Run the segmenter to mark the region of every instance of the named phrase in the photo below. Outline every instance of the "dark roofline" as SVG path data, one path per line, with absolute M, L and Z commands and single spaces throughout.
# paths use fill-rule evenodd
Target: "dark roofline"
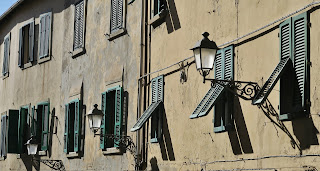
M 0 16 L 0 22 L 6 17 L 15 9 L 23 2 L 26 0 L 19 0 L 15 3 L 8 9 Z

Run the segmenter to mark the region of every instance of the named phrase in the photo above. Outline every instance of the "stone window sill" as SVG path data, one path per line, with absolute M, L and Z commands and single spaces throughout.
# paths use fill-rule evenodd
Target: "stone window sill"
M 2 76 L 2 78 L 3 80 L 9 77 L 9 73 L 6 73 L 6 74 Z
M 47 155 L 47 151 L 38 151 L 38 155 L 41 156 L 46 156 Z
M 71 52 L 72 54 L 72 58 L 75 58 L 79 56 L 84 53 L 85 53 L 85 48 L 83 47 L 76 49 Z
M 79 153 L 75 152 L 71 152 L 66 155 L 68 159 L 69 158 L 75 158 L 79 157 Z
M 40 64 L 45 62 L 51 60 L 51 56 L 46 56 L 48 57 L 43 57 L 38 59 L 38 63 Z
M 121 149 L 120 149 L 116 147 L 111 147 L 113 148 L 108 148 L 104 151 L 102 151 L 104 155 L 119 154 L 121 154 Z
M 120 28 L 122 29 L 119 29 L 110 34 L 108 40 L 111 41 L 125 34 L 127 33 L 125 32 L 127 32 L 125 28 Z

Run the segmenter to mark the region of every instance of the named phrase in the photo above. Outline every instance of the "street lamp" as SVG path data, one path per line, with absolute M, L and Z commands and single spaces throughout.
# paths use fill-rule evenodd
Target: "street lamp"
M 38 145 L 36 141 L 36 138 L 35 140 L 33 135 L 27 142 L 25 145 L 27 146 L 28 155 L 35 155 L 37 152 Z
M 214 63 L 217 50 L 219 49 L 214 41 L 209 40 L 208 38 L 209 34 L 208 32 L 205 32 L 201 35 L 203 35 L 203 39 L 197 42 L 193 48 L 189 50 L 193 50 L 195 59 L 196 67 L 197 69 L 204 78 L 208 75 L 213 68 Z
M 208 40 L 209 32 L 205 32 L 202 34 L 204 38 L 196 43 L 194 47 L 189 50 L 193 50 L 196 65 L 196 69 L 201 73 L 199 74 L 203 76 L 203 83 L 205 83 L 205 81 L 211 81 L 211 86 L 213 87 L 216 83 L 221 85 L 228 90 L 237 96 L 241 97 L 243 99 L 248 100 L 252 100 L 255 96 L 260 88 L 256 82 L 228 80 L 216 79 L 205 78 L 210 72 L 213 69 L 217 51 L 219 49 L 214 41 Z
M 103 116 L 104 115 L 102 111 L 97 108 L 98 106 L 96 103 L 94 106 L 94 109 L 90 110 L 88 114 L 87 114 L 89 123 L 89 127 L 95 134 L 100 128 Z

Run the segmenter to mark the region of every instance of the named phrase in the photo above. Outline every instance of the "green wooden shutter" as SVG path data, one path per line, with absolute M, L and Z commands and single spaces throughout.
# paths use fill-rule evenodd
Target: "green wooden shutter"
M 4 55 L 3 62 L 2 75 L 4 76 L 6 73 L 6 65 L 7 51 L 7 39 L 5 39 L 4 42 Z
M 115 91 L 115 120 L 114 131 L 114 135 L 117 137 L 114 140 L 114 147 L 119 147 L 120 143 L 122 122 L 122 91 L 123 91 L 122 87 L 117 87 Z
M 118 0 L 111 0 L 111 11 L 110 26 L 110 31 L 111 33 L 116 30 L 117 26 L 117 12 Z
M 104 136 L 106 133 L 106 118 L 107 120 L 106 115 L 106 102 L 107 100 L 106 95 L 107 95 L 105 91 L 103 94 L 102 92 L 102 96 L 101 100 L 102 98 L 101 104 L 101 108 L 104 115 L 102 119 L 101 127 L 101 131 L 100 129 L 102 136 L 100 136 L 100 149 L 104 149 L 106 148 L 105 143 L 106 145 L 106 137 Z
M 74 28 L 74 50 L 78 49 L 79 48 L 83 47 L 83 35 L 84 15 L 84 0 L 81 1 L 75 5 L 75 11 Z
M 20 28 L 19 33 L 19 51 L 18 62 L 18 66 L 21 67 L 22 67 L 23 55 L 23 28 Z
M 7 143 L 6 145 L 7 139 L 7 116 L 5 115 L 4 114 L 1 118 L 1 135 L 0 150 L 0 157 L 3 157 L 7 156 L 7 148 L 6 150 Z
M 48 150 L 48 145 L 49 129 L 49 120 L 50 108 L 50 104 L 46 103 L 48 104 L 41 105 L 43 106 L 42 109 L 42 129 L 41 138 L 42 136 L 41 141 L 41 150 L 44 151 Z
M 190 116 L 189 118 L 192 119 L 199 117 L 206 116 L 212 108 L 213 106 L 219 98 L 224 90 L 224 87 L 217 83 L 210 88 L 204 97 L 198 105 L 194 111 Z M 216 54 L 216 58 L 214 66 L 215 74 L 215 78 L 218 79 L 223 79 L 223 72 L 224 74 L 223 65 L 223 50 L 218 50 Z
M 117 27 L 118 29 L 122 28 L 123 18 L 123 0 L 118 0 L 117 9 Z
M 35 130 L 37 123 L 36 125 L 35 112 L 35 106 L 33 106 L 32 109 L 31 114 L 32 112 L 31 123 L 31 136 L 36 136 L 36 128 Z
M 9 35 L 5 37 L 4 44 L 4 52 L 3 67 L 3 71 L 2 69 L 3 76 L 7 74 L 9 69 L 9 63 L 10 47 L 10 33 Z
M 41 16 L 40 20 L 39 35 L 39 57 L 40 59 L 44 57 L 44 52 L 45 32 L 46 20 L 45 16 Z
M 18 130 L 19 128 L 18 135 L 18 149 L 20 150 L 18 150 L 21 155 L 23 153 L 25 149 L 24 150 L 24 145 L 26 142 L 25 136 L 27 129 L 26 131 L 27 118 L 28 112 L 27 114 L 25 108 L 20 108 L 19 117 L 19 121 Z
M 64 152 L 67 153 L 69 152 L 69 148 L 67 147 L 69 147 L 68 143 L 69 135 L 68 136 L 69 129 L 68 131 L 69 127 L 69 104 L 66 104 L 65 107 L 65 125 L 64 140 Z
M 304 110 L 306 106 L 306 96 L 305 91 L 306 93 L 307 65 L 307 59 L 308 55 L 307 48 L 308 50 L 307 35 L 307 14 L 306 12 L 292 18 L 292 31 L 293 37 L 292 41 L 293 49 L 292 47 L 293 53 L 292 59 L 295 73 L 297 82 L 298 82 L 298 89 L 295 89 L 294 94 L 293 104 L 295 110 Z
M 19 154 L 18 139 L 19 121 L 19 110 L 9 110 L 8 115 L 8 135 L 11 135 L 9 136 L 8 137 L 8 153 L 17 154 Z
M 75 112 L 74 129 L 74 152 L 78 152 L 79 150 L 80 144 L 79 146 L 80 142 L 80 132 L 81 134 L 80 129 L 81 121 L 80 108 L 81 108 L 80 104 L 80 100 L 76 100 L 75 103 Z
M 28 53 L 29 58 L 29 62 L 32 62 L 34 59 L 34 21 L 32 21 L 29 25 L 29 55 Z

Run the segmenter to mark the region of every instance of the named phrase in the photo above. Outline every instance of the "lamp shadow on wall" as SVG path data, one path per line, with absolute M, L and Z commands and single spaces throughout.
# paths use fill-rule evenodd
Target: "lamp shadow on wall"
M 246 124 L 244 118 L 242 110 L 239 99 L 240 98 L 236 97 L 234 99 L 234 129 L 228 131 L 228 134 L 233 152 L 236 155 L 244 154 L 248 154 L 253 153 L 253 149 L 252 146 L 248 132 Z
M 174 0 L 167 0 L 168 14 L 165 19 L 165 21 L 167 28 L 168 34 L 169 34 L 181 28 L 181 26 L 179 18 L 176 7 L 175 2 Z
M 32 156 L 25 154 L 20 154 L 21 160 L 22 158 L 23 164 L 24 164 L 27 171 L 31 171 L 34 169 L 31 167 L 34 167 L 36 171 L 40 170 L 40 164 L 37 160 L 33 160 Z
M 150 160 L 151 170 L 154 171 L 158 171 L 161 169 L 159 169 L 156 157 L 152 157 Z
M 175 161 L 175 157 L 173 148 L 172 144 L 171 137 L 168 126 L 166 114 L 165 109 L 163 109 L 163 128 L 162 126 L 163 135 L 162 139 L 159 140 L 160 149 L 161 151 L 162 159 L 165 160 Z M 150 161 L 151 163 L 151 160 Z

